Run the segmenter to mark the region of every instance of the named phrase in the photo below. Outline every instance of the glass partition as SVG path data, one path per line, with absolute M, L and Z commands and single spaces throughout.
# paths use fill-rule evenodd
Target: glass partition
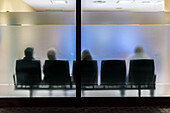
M 73 61 L 76 61 L 76 26 L 75 7 L 76 3 L 75 0 L 65 2 L 61 4 L 55 3 L 55 1 L 46 1 L 41 3 L 36 1 L 22 0 L 2 0 L 0 2 L 0 6 L 3 5 L 0 9 L 0 54 L 0 78 L 1 76 L 0 85 L 0 97 L 9 97 L 7 98 L 16 97 L 76 97 L 76 86 L 75 82 L 72 77 L 73 71 Z M 33 54 L 31 58 L 28 55 Z
M 24 24 L 29 25 L 74 25 L 75 23 L 75 13 L 73 12 L 24 12 L 26 13 L 22 12 L 9 12 L 5 13 L 4 12 L 0 13 L 1 18 L 0 20 L 0 24 L 19 24 L 26 25 Z
M 168 97 L 170 94 L 168 87 L 170 82 L 169 73 L 169 24 L 169 13 L 164 11 L 164 0 L 161 0 L 159 3 L 155 1 L 151 1 L 147 4 L 140 1 L 131 1 L 118 0 L 114 1 L 82 1 L 82 35 L 81 39 L 82 53 L 82 71 L 81 76 L 82 92 L 81 96 L 84 97 Z
M 44 76 L 43 71 L 43 67 L 45 63 L 45 60 L 48 60 L 47 55 L 47 51 L 51 48 L 55 48 L 56 50 L 56 59 L 59 60 L 65 60 L 69 61 L 69 71 L 70 69 L 69 75 L 71 74 L 72 70 L 73 60 L 75 60 L 76 47 L 75 45 L 76 41 L 75 26 L 26 26 L 22 27 L 18 26 L 10 26 L 6 27 L 1 27 L 1 43 L 0 47 L 1 53 L 0 59 L 1 59 L 0 63 L 1 71 L 0 69 L 1 74 L 1 78 L 2 78 L 0 82 L 3 93 L 0 93 L 1 96 L 5 96 L 9 97 L 18 96 L 25 97 L 29 96 L 29 90 L 21 91 L 23 90 L 15 90 L 14 88 L 12 75 L 17 73 L 16 72 L 16 60 L 25 58 L 24 51 L 27 47 L 33 47 L 34 49 L 34 58 L 41 61 L 42 79 L 43 81 Z M 49 96 L 49 92 L 52 92 L 52 95 L 49 97 L 68 96 L 75 97 L 75 91 L 73 90 L 68 91 L 60 90 L 42 90 L 38 89 L 33 92 L 33 96 L 40 97 L 38 96 L 44 97 Z M 63 94 L 65 93 L 69 93 L 67 95 Z
M 90 52 L 94 60 L 97 60 L 98 66 L 98 75 L 97 80 L 99 87 L 101 84 L 102 79 L 101 75 L 102 69 L 101 65 L 102 63 L 101 62 L 105 60 L 124 60 L 128 62 L 130 57 L 135 55 L 135 48 L 138 46 L 142 46 L 147 56 L 154 60 L 155 67 L 156 81 L 156 87 L 154 95 L 156 97 L 164 96 L 168 96 L 169 94 L 168 90 L 166 88 L 169 84 L 170 80 L 169 75 L 169 48 L 168 44 L 169 40 L 168 35 L 169 25 L 83 25 L 82 28 L 82 51 L 86 49 L 88 49 Z M 107 90 L 102 88 L 99 91 L 100 87 L 98 89 L 90 91 L 88 89 L 84 91 L 84 96 L 96 97 L 105 96 L 117 97 L 121 96 L 119 91 L 122 89 L 117 89 L 111 88 Z M 138 90 L 127 89 L 126 88 L 124 97 L 134 97 L 138 96 Z M 147 97 L 145 96 L 150 96 L 150 94 L 149 90 L 142 90 L 141 95 L 142 96 Z M 129 78 L 128 74 L 129 68 L 129 64 L 130 63 L 126 64 L 126 77 Z M 115 76 L 114 74 L 111 76 Z M 128 81 L 125 82 L 128 83 Z M 112 79 L 114 78 L 109 78 Z

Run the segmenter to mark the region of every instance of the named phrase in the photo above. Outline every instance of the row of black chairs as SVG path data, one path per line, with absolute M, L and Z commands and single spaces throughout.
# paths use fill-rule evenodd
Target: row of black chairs
M 131 60 L 130 63 L 130 67 L 129 71 L 128 78 L 127 78 L 126 73 L 126 65 L 125 60 L 110 60 L 102 61 L 101 68 L 101 85 L 126 85 L 127 83 L 127 79 L 128 79 L 128 84 L 131 85 L 153 85 L 155 84 L 156 76 L 154 72 L 155 71 L 154 60 L 150 59 L 142 59 L 140 60 Z M 92 85 L 97 84 L 98 70 L 97 65 L 97 61 L 82 61 L 81 63 L 82 68 L 81 69 L 81 81 L 82 85 Z M 73 74 L 74 84 L 76 80 L 76 67 L 75 63 L 77 62 L 74 62 L 73 65 Z
M 41 68 L 40 61 L 38 60 L 17 60 L 16 63 L 16 84 L 19 85 L 38 85 L 42 84 L 57 85 L 71 85 L 71 78 L 69 72 L 69 63 L 68 61 L 50 60 L 46 60 L 45 63 L 43 70 L 43 72 L 45 76 L 43 82 L 41 79 Z
M 73 62 L 73 73 L 72 78 L 70 77 L 69 70 L 69 62 L 67 61 L 53 60 L 45 60 L 44 73 L 45 77 L 42 83 L 41 76 L 41 70 L 40 61 L 38 60 L 34 60 L 30 61 L 26 60 L 17 60 L 16 63 L 16 84 L 19 85 L 38 85 L 44 83 L 42 84 L 57 85 L 69 85 L 76 84 L 76 61 Z M 128 78 L 128 84 L 133 85 L 154 85 L 155 83 L 156 76 L 154 73 L 155 68 L 154 65 L 154 60 L 150 59 L 148 60 L 144 59 L 142 60 L 131 60 L 130 62 L 130 66 Z M 126 67 L 125 60 L 109 60 L 105 61 L 102 61 L 101 68 L 101 85 L 122 85 L 122 86 L 127 84 L 126 81 L 127 77 L 126 76 Z M 81 61 L 81 82 L 82 86 L 86 86 L 97 85 L 98 76 L 98 72 L 97 61 L 93 60 L 94 61 Z

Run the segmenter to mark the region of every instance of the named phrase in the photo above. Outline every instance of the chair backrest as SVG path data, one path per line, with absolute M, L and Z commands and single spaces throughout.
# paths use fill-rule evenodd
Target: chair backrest
M 72 72 L 73 84 L 76 84 L 76 61 L 73 61 L 73 71 Z
M 38 60 L 17 60 L 16 63 L 16 72 L 17 84 L 20 85 L 38 85 L 41 81 L 41 74 L 40 61 Z
M 91 60 L 87 61 L 89 60 L 85 60 L 81 61 L 81 82 L 82 86 L 91 85 L 96 85 L 97 84 L 98 72 L 97 61 L 93 60 L 94 61 Z
M 69 63 L 68 61 L 56 60 L 46 60 L 45 63 L 44 68 L 43 72 L 44 70 L 44 75 L 45 75 L 44 79 L 45 83 L 52 85 L 69 85 L 71 84 L 71 80 L 69 72 Z
M 137 60 L 131 60 L 130 62 L 129 77 L 129 84 L 144 85 L 146 85 L 153 84 L 154 80 L 154 73 L 155 69 L 154 64 L 154 60 L 152 59 L 141 59 Z
M 126 67 L 125 60 L 104 60 L 106 61 L 102 61 L 101 68 L 101 84 L 104 85 L 125 85 L 126 77 Z

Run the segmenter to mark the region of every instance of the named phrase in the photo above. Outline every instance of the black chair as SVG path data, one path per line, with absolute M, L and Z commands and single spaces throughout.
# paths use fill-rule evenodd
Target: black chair
M 90 85 L 94 86 L 92 85 L 97 85 L 98 72 L 97 61 L 93 60 L 93 61 L 84 60 L 82 61 L 81 62 L 81 85 L 84 86 L 92 86 Z
M 39 85 L 41 81 L 41 76 L 40 61 L 38 60 L 17 60 L 16 63 L 16 73 L 17 85 Z
M 56 60 L 46 60 L 45 63 L 44 68 L 43 72 L 44 70 L 44 81 L 46 84 L 53 85 L 59 85 L 63 86 L 66 85 L 70 85 L 71 88 L 72 83 L 71 85 L 71 80 L 69 72 L 69 63 L 68 61 Z
M 129 83 L 127 84 L 134 86 L 136 86 L 139 90 L 139 97 L 140 95 L 140 90 L 143 89 L 150 89 L 151 91 L 150 93 L 152 97 L 154 94 L 153 89 L 154 91 L 155 87 L 156 76 L 154 72 L 155 72 L 154 60 L 152 59 L 139 59 L 137 60 L 131 60 L 130 62 L 129 77 Z
M 131 60 L 130 62 L 129 77 L 129 84 L 138 85 L 154 85 L 155 83 L 155 78 L 156 80 L 155 76 L 156 78 L 154 71 L 155 71 L 154 60 L 152 59 L 142 59 L 138 60 Z
M 101 85 L 125 85 L 126 77 L 126 67 L 125 60 L 105 60 L 107 61 L 102 61 L 101 68 Z
M 97 85 L 98 71 L 97 65 L 97 61 L 93 60 L 93 61 L 92 61 L 85 60 L 81 61 L 81 85 L 87 87 L 85 86 L 90 86 Z M 76 61 L 74 61 L 73 64 L 73 83 L 76 84 Z
M 73 69 L 72 74 L 73 84 L 76 84 L 76 61 L 73 61 Z

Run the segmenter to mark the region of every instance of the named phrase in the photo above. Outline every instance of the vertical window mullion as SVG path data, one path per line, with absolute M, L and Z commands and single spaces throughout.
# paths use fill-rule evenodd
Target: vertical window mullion
M 81 98 L 81 0 L 76 0 L 76 93 L 77 105 L 81 105 L 81 100 L 80 102 Z

